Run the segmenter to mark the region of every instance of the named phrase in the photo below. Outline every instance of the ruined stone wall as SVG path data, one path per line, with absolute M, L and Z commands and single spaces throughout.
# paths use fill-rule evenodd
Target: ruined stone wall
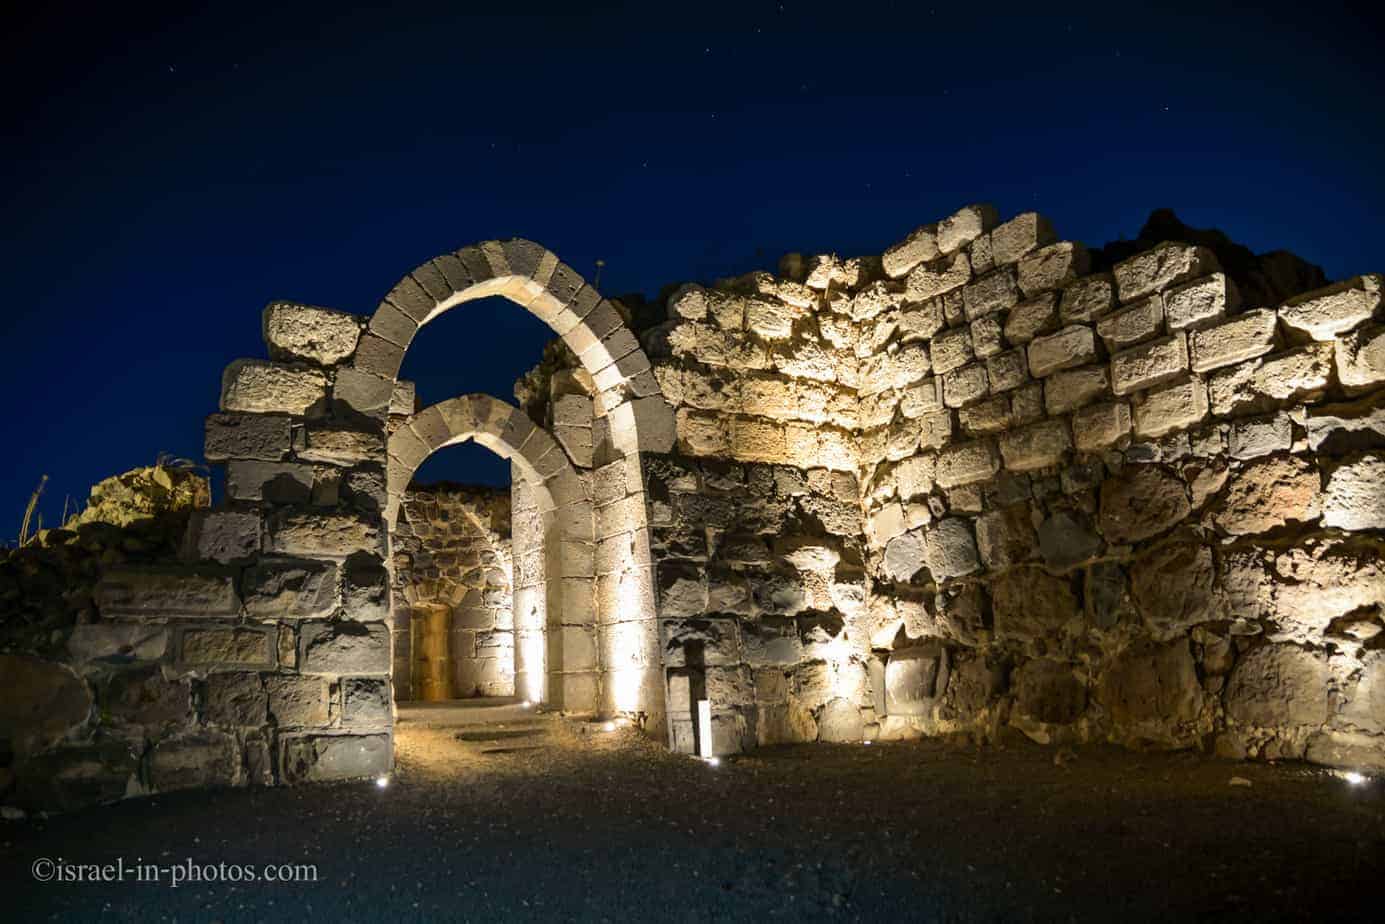
M 1039 741 L 1108 739 L 1138 746 L 1214 746 L 1223 753 L 1366 764 L 1385 763 L 1385 656 L 1377 652 L 1385 585 L 1377 562 L 1385 520 L 1385 340 L 1378 275 L 1301 293 L 1321 275 L 1284 255 L 1256 258 L 1212 234 L 1206 246 L 1144 239 L 1095 252 L 1058 238 L 1042 217 L 1028 213 L 1001 224 L 989 207 L 973 207 L 917 231 L 877 259 L 785 258 L 780 279 L 764 273 L 672 293 L 664 321 L 642 335 L 665 395 L 677 408 L 678 451 L 646 464 L 672 709 L 687 718 L 689 697 L 711 699 L 718 750 L 783 740 L 850 740 L 1017 727 Z M 1212 246 L 1238 268 L 1245 297 Z
M 420 631 L 412 616 L 423 610 L 440 609 L 448 631 L 446 683 L 437 690 L 420 690 L 419 652 L 410 644 L 402 652 L 397 644 L 394 677 L 397 700 L 514 695 L 515 661 L 510 534 L 510 491 L 490 488 L 442 484 L 410 486 L 405 494 L 392 539 L 395 628 L 401 642 Z

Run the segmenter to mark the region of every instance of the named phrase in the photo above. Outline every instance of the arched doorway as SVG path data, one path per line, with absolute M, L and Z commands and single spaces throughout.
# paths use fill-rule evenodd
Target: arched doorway
M 352 359 L 354 371 L 394 382 L 408 347 L 421 327 L 450 309 L 472 300 L 501 295 L 542 319 L 574 351 L 592 383 L 592 431 L 597 450 L 580 474 L 562 448 L 548 436 L 549 449 L 535 456 L 524 443 L 538 429 L 522 415 L 507 414 L 503 422 L 471 431 L 476 442 L 513 453 L 532 468 L 540 504 L 551 504 L 549 515 L 560 538 L 548 544 L 556 557 L 544 561 L 559 578 L 544 580 L 545 617 L 556 603 L 561 625 L 596 626 L 596 712 L 628 714 L 650 719 L 650 730 L 663 735 L 665 690 L 640 452 L 669 452 L 675 438 L 673 412 L 661 394 L 647 358 L 619 310 L 551 252 L 529 240 L 489 241 L 443 255 L 421 265 L 398 282 L 378 307 Z M 417 467 L 428 453 L 464 431 L 450 430 L 441 410 L 444 403 L 416 414 L 398 445 L 401 462 Z M 578 671 L 562 670 L 561 692 L 552 690 L 555 636 L 549 632 L 545 652 L 550 697 L 582 702 L 593 690 L 576 690 Z M 402 488 L 393 439 L 391 443 L 391 524 L 397 514 L 396 488 Z M 482 407 L 482 402 L 468 401 L 451 407 L 454 415 Z M 561 646 L 561 664 L 572 664 L 571 646 Z M 571 475 L 550 484 L 566 467 Z
M 609 673 L 599 656 L 594 567 L 595 533 L 591 495 L 560 445 L 513 406 L 486 395 L 466 395 L 433 405 L 408 418 L 389 438 L 387 522 L 394 526 L 412 474 L 432 453 L 470 439 L 511 461 L 521 480 L 518 491 L 520 515 L 534 513 L 534 527 L 514 530 L 512 554 L 515 564 L 513 590 L 515 695 L 573 713 L 602 712 L 603 674 Z

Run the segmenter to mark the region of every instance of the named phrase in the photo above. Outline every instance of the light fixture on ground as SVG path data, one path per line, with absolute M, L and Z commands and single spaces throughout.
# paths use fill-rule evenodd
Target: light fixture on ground
M 387 787 L 390 781 L 388 776 L 383 775 L 376 778 L 375 782 L 377 787 L 383 789 Z

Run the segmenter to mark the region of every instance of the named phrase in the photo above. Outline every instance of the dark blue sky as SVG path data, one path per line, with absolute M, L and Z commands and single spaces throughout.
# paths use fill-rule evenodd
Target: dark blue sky
M 262 356 L 259 313 L 267 300 L 286 297 L 367 314 L 400 275 L 434 254 L 483 239 L 519 235 L 541 241 L 583 272 L 605 258 L 604 291 L 615 294 L 772 265 L 784 250 L 870 253 L 968 201 L 993 201 L 1004 215 L 1037 208 L 1066 236 L 1096 245 L 1135 233 L 1153 207 L 1172 206 L 1188 224 L 1219 227 L 1255 250 L 1290 248 L 1337 277 L 1384 268 L 1385 50 L 1379 24 L 1343 7 L 1106 4 L 820 3 L 558 4 L 520 3 L 527 16 L 468 14 L 468 4 L 396 4 L 350 13 L 342 5 L 109 6 L 104 12 L 62 2 L 5 23 L 3 150 L 7 195 L 3 230 L 6 458 L 0 470 L 0 535 L 12 536 L 33 483 L 50 474 L 48 521 L 99 478 L 152 461 L 160 451 L 200 457 L 202 418 L 216 407 L 221 369 L 237 356 Z M 537 360 L 546 331 L 522 312 L 486 303 L 430 327 L 405 366 L 430 401 L 471 390 L 509 396 L 513 379 Z M 428 474 L 494 479 L 502 472 L 473 450 L 429 465 Z

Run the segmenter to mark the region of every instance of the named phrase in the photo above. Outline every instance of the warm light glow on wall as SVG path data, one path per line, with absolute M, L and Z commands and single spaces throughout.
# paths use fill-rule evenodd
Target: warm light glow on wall
M 525 666 L 523 690 L 519 691 L 530 703 L 542 703 L 547 701 L 545 686 L 546 672 L 546 662 L 545 639 L 542 632 L 525 632 L 520 635 L 518 646 L 522 651 L 522 659 Z

